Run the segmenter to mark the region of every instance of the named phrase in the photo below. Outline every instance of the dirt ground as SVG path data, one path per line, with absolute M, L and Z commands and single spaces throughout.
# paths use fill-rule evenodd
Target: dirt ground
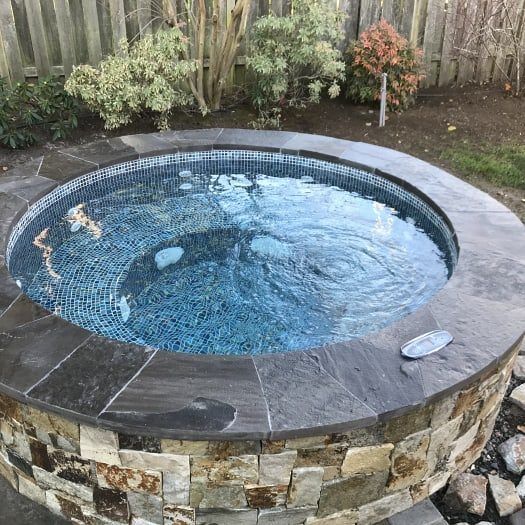
M 451 89 L 438 89 L 424 90 L 419 94 L 416 104 L 402 114 L 390 113 L 386 127 L 378 128 L 378 111 L 364 106 L 356 106 L 344 100 L 326 101 L 303 110 L 285 111 L 282 129 L 304 132 L 323 134 L 346 139 L 368 142 L 401 150 L 445 168 L 491 194 L 510 208 L 525 221 L 525 190 L 497 186 L 485 180 L 467 173 L 460 173 L 446 160 L 442 158 L 443 150 L 466 141 L 472 146 L 490 144 L 525 144 L 525 98 L 518 99 L 506 96 L 498 86 L 470 85 Z M 45 150 L 78 143 L 90 142 L 104 137 L 154 131 L 152 124 L 145 119 L 115 132 L 106 133 L 100 120 L 93 117 L 80 118 L 81 126 L 66 143 L 39 144 L 26 150 L 14 151 L 0 148 L 0 166 L 12 167 L 40 154 Z M 245 106 L 239 106 L 204 117 L 197 114 L 175 114 L 171 127 L 178 129 L 209 127 L 249 127 L 255 116 L 254 111 Z M 456 126 L 456 131 L 448 131 L 449 125 Z

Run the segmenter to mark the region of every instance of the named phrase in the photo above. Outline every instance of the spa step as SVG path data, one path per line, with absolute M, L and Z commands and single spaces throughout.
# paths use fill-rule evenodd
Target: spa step
M 443 517 L 434 505 L 429 499 L 426 499 L 407 510 L 393 516 L 384 522 L 384 525 L 447 525 L 447 521 Z

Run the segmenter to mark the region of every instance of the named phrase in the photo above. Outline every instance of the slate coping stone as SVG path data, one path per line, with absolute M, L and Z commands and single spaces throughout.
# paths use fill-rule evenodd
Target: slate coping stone
M 500 364 L 523 339 L 525 319 L 525 228 L 518 218 L 496 200 L 441 169 L 409 155 L 370 144 L 301 133 L 258 130 L 209 128 L 201 130 L 172 131 L 119 137 L 50 152 L 8 173 L 0 182 L 0 390 L 24 402 L 64 415 L 71 419 L 133 435 L 202 440 L 286 439 L 362 428 L 403 415 L 465 387 Z M 165 352 L 118 342 L 92 334 L 31 303 L 10 277 L 5 264 L 5 241 L 17 220 L 32 203 L 44 194 L 82 174 L 144 156 L 211 149 L 250 149 L 306 156 L 363 167 L 417 193 L 439 212 L 449 225 L 459 248 L 459 261 L 449 281 L 425 306 L 386 328 L 357 340 L 284 354 L 230 357 L 191 355 Z M 440 352 L 413 362 L 400 356 L 399 346 L 420 333 L 439 328 L 451 331 L 455 341 Z M 82 377 L 81 370 L 89 370 L 89 377 Z

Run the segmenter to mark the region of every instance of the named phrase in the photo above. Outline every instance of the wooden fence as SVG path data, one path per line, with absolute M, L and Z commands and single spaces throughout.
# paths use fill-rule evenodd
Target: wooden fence
M 110 54 L 122 38 L 134 39 L 156 30 L 162 23 L 162 3 L 168 0 L 0 0 L 0 75 L 13 81 L 50 74 L 67 75 L 75 64 L 86 63 L 97 64 L 104 55 Z M 480 82 L 502 79 L 504 71 L 512 71 L 511 47 L 483 45 L 483 35 L 479 35 L 476 42 L 468 37 L 469 23 L 484 16 L 489 4 L 504 0 L 325 0 L 328 4 L 335 5 L 346 13 L 345 28 L 347 42 L 354 39 L 365 29 L 382 17 L 390 22 L 413 43 L 423 48 L 427 74 L 426 85 L 444 85 L 472 80 Z M 514 6 L 510 17 L 496 17 L 489 22 L 505 29 L 509 24 L 521 35 L 524 50 L 525 44 L 524 0 L 511 0 Z M 270 12 L 285 16 L 293 7 L 293 0 L 253 0 L 251 21 Z M 237 70 L 241 75 L 245 59 L 242 52 L 237 61 Z M 220 0 L 231 8 L 236 0 Z M 465 41 L 469 39 L 467 51 Z

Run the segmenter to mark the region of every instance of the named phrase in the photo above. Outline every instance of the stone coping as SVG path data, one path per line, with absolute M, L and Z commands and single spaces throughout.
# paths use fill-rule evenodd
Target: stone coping
M 205 440 L 285 439 L 340 432 L 381 422 L 432 402 L 465 387 L 500 363 L 523 339 L 525 323 L 525 229 L 520 220 L 496 200 L 446 172 L 409 155 L 381 147 L 322 136 L 288 132 L 229 129 L 205 129 L 126 136 L 54 151 L 11 171 L 0 179 L 0 391 L 18 400 L 84 423 L 124 432 L 176 439 Z M 101 337 L 48 313 L 20 292 L 5 266 L 5 247 L 11 228 L 32 203 L 59 185 L 95 169 L 143 157 L 183 151 L 213 149 L 248 149 L 296 154 L 350 165 L 378 173 L 422 197 L 445 217 L 456 237 L 460 253 L 456 269 L 445 287 L 419 310 L 380 331 L 357 340 L 304 351 L 257 356 L 204 356 L 158 351 Z M 400 356 L 400 344 L 422 333 L 439 328 L 452 332 L 455 341 L 441 351 L 414 362 Z

